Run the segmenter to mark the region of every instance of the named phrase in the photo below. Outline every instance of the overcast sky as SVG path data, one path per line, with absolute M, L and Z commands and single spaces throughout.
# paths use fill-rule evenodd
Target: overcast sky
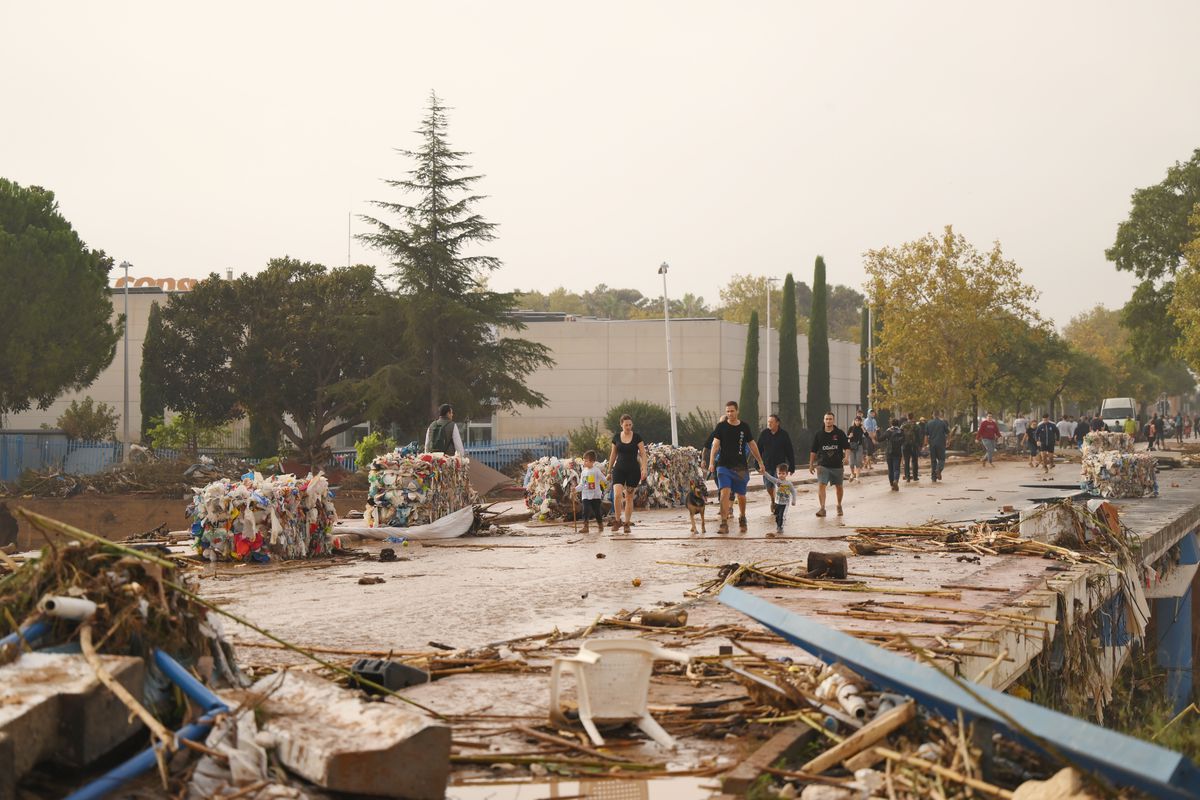
M 90 245 L 135 265 L 135 276 L 201 277 L 211 271 L 255 272 L 281 254 L 333 265 L 346 264 L 348 215 L 371 212 L 368 200 L 400 198 L 380 179 L 402 176 L 409 165 L 393 149 L 411 147 L 431 88 L 450 106 L 450 143 L 468 152 L 488 199 L 480 211 L 501 227 L 489 251 L 505 261 L 491 284 L 500 289 L 590 288 L 601 282 L 659 295 L 658 264 L 670 261 L 670 293 L 694 292 L 713 302 L 732 272 L 811 278 L 814 256 L 824 254 L 831 282 L 862 287 L 864 250 L 901 243 L 951 224 L 984 250 L 996 239 L 1042 292 L 1040 310 L 1060 324 L 1096 303 L 1120 307 L 1134 282 L 1103 258 L 1135 188 L 1159 182 L 1168 166 L 1200 146 L 1200 64 L 1194 51 L 1200 3 L 728 2 L 386 2 L 40 3 L 0 0 L 0 176 L 55 190 L 62 211 Z M 381 265 L 385 260 L 354 242 L 351 259 Z

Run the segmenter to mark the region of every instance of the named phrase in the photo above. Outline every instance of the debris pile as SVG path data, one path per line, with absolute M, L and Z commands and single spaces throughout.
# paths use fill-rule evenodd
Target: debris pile
M 415 453 L 397 451 L 377 457 L 372 461 L 368 478 L 369 486 L 365 519 L 368 527 L 407 527 L 427 524 L 477 502 L 478 498 L 469 481 L 469 459 L 455 455 L 450 456 L 440 453 Z
M 1122 452 L 1118 450 L 1106 450 L 1084 454 L 1082 461 L 1081 488 L 1104 498 L 1133 498 L 1159 495 L 1156 471 L 1156 462 L 1152 454 L 1142 452 L 1138 453 Z
M 639 488 L 635 501 L 638 505 L 654 508 L 671 508 L 684 506 L 686 496 L 693 481 L 703 483 L 704 472 L 701 466 L 702 455 L 698 449 L 690 446 L 675 447 L 667 444 L 652 444 L 647 446 L 647 479 Z
M 1124 453 L 1132 452 L 1134 442 L 1133 438 L 1122 432 L 1094 431 L 1086 434 L 1083 441 L 1082 451 L 1085 456 L 1091 453 L 1097 453 L 1101 451 L 1118 451 Z
M 580 513 L 575 490 L 579 483 L 583 465 L 583 458 L 562 458 L 551 456 L 545 456 L 527 465 L 523 481 L 526 507 L 532 510 L 535 519 L 542 521 L 553 519 L 568 519 Z M 607 462 L 597 462 L 598 466 L 607 473 Z
M 39 470 L 26 470 L 19 479 L 8 484 L 0 483 L 0 495 L 65 498 L 80 495 L 133 494 L 148 496 L 177 498 L 191 491 L 192 487 L 201 480 L 213 480 L 220 477 L 235 477 L 244 473 L 248 465 L 240 460 L 223 459 L 214 463 L 193 465 L 184 460 L 133 461 L 117 464 L 101 472 L 87 475 L 69 473 L 57 467 L 49 467 Z
M 336 518 L 332 492 L 323 474 L 299 479 L 292 474 L 264 478 L 260 473 L 248 473 L 239 480 L 219 480 L 195 491 L 188 513 L 193 522 L 191 529 L 196 551 L 210 561 L 225 560 L 267 562 L 272 556 L 286 560 L 311 558 L 330 554 L 332 544 L 330 533 Z

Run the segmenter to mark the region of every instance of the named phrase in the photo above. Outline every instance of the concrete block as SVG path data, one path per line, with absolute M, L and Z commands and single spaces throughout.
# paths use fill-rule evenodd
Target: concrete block
M 346 793 L 408 798 L 412 800 L 436 800 L 444 797 L 450 766 L 451 728 L 398 701 L 365 702 L 359 694 L 307 673 L 285 672 L 262 679 L 250 690 L 267 698 L 261 707 L 264 717 L 263 730 L 275 737 L 279 759 L 286 767 L 323 788 Z
M 40 762 L 46 761 L 72 767 L 86 766 L 124 742 L 141 727 L 140 722 L 130 720 L 128 711 L 100 681 L 81 655 L 35 653 L 25 653 L 15 661 L 0 668 L 0 800 L 11 797 L 18 779 Z M 102 663 L 111 674 L 136 697 L 141 697 L 144 678 L 144 663 L 139 657 L 101 656 Z

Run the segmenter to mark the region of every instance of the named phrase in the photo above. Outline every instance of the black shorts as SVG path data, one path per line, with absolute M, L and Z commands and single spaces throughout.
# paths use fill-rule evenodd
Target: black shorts
M 641 473 L 640 466 L 637 462 L 631 466 L 618 463 L 613 467 L 612 480 L 614 486 L 619 484 L 628 488 L 634 488 L 639 485 Z

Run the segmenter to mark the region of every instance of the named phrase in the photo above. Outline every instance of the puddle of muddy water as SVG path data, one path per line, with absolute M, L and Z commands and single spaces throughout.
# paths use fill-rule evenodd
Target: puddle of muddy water
M 447 787 L 446 800 L 695 800 L 714 796 L 719 793 L 715 788 L 717 780 L 713 778 L 682 777 L 647 780 L 602 779 L 593 781 L 566 780 L 542 782 L 479 784 Z

